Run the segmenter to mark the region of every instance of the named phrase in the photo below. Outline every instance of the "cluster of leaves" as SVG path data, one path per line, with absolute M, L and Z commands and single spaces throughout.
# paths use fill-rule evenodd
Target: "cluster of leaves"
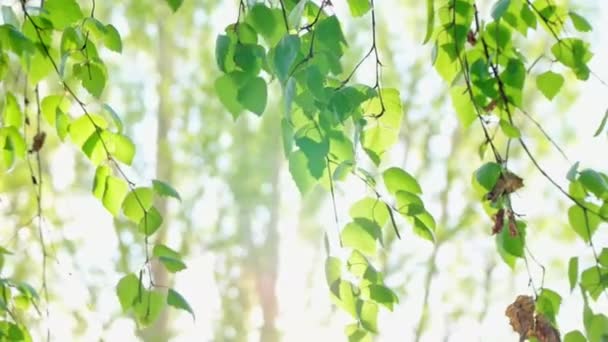
M 135 146 L 129 137 L 124 134 L 124 127 L 119 115 L 109 105 L 102 102 L 101 98 L 107 82 L 107 69 L 98 51 L 99 45 L 119 54 L 122 49 L 122 40 L 114 25 L 101 23 L 94 15 L 95 2 L 89 14 L 85 14 L 76 0 L 49 0 L 42 2 L 43 7 L 32 7 L 24 1 L 19 2 L 20 7 L 2 6 L 3 23 L 0 27 L 0 77 L 8 80 L 13 72 L 26 76 L 23 85 L 6 82 L 0 129 L 0 166 L 2 172 L 8 172 L 22 160 L 28 161 L 31 154 L 38 155 L 42 152 L 47 132 L 55 132 L 60 142 L 70 141 L 79 148 L 96 169 L 91 193 L 99 199 L 110 214 L 115 217 L 123 216 L 136 224 L 145 241 L 146 261 L 137 278 L 133 273 L 122 278 L 116 289 L 122 308 L 126 311 L 132 308 L 137 320 L 144 324 L 152 323 L 166 304 L 191 312 L 192 310 L 184 298 L 175 290 L 161 291 L 155 288 L 163 284 L 153 284 L 151 272 L 151 261 L 156 260 L 170 272 L 178 272 L 186 267 L 179 253 L 163 245 L 155 245 L 149 257 L 148 238 L 160 228 L 163 218 L 154 205 L 155 197 L 166 196 L 180 199 L 179 194 L 168 184 L 160 180 L 153 180 L 150 187 L 137 187 L 127 177 L 122 168 L 132 164 L 135 153 Z M 3 301 L 0 310 L 10 313 L 11 307 L 21 308 L 29 301 L 34 302 L 38 297 L 31 287 L 2 278 Z M 26 332 L 11 314 L 12 321 L 1 322 L 2 333 L 12 340 L 27 340 L 17 337 L 17 329 L 26 337 Z M 55 82 L 59 79 L 60 89 L 50 86 L 49 94 L 40 95 L 39 84 L 48 80 Z M 32 182 L 38 186 L 43 180 L 32 171 Z M 150 280 L 146 287 L 142 280 L 143 273 L 148 273 Z M 171 1 L 172 7 L 175 11 L 182 1 Z M 32 105 L 28 99 L 32 92 L 37 100 Z M 90 97 L 89 105 L 82 100 L 82 96 Z M 16 289 L 19 293 L 11 298 L 11 289 Z M 33 114 L 36 120 L 29 120 Z M 41 166 L 38 158 L 38 170 Z
M 434 38 L 433 63 L 439 74 L 451 87 L 450 94 L 454 109 L 465 130 L 478 119 L 486 139 L 479 149 L 482 159 L 487 148 L 491 148 L 494 161 L 486 163 L 474 173 L 473 186 L 483 198 L 484 207 L 495 223 L 491 233 L 496 234 L 497 249 L 505 262 L 513 268 L 517 258 L 526 258 L 525 248 L 526 223 L 518 219 L 511 206 L 510 194 L 523 186 L 523 181 L 506 168 L 512 141 L 517 142 L 533 164 L 573 205 L 568 211 L 569 222 L 576 233 L 591 246 L 596 263 L 582 273 L 580 284 L 584 294 L 596 300 L 608 285 L 608 269 L 604 266 L 608 255 L 605 248 L 599 256 L 591 238 L 602 222 L 607 222 L 608 208 L 605 201 L 608 193 L 608 178 L 603 173 L 588 169 L 578 172 L 578 163 L 569 171 L 570 189 L 566 191 L 543 170 L 528 148 L 515 119 L 519 115 L 530 118 L 524 107 L 524 87 L 528 78 L 534 78 L 538 90 L 549 100 L 553 100 L 565 82 L 564 74 L 570 71 L 578 80 L 587 80 L 592 72 L 587 64 L 593 56 L 588 43 L 577 37 L 563 37 L 569 22 L 578 32 L 589 32 L 592 26 L 581 16 L 549 0 L 498 0 L 492 6 L 491 19 L 483 21 L 474 0 L 444 0 L 436 11 L 434 1 L 428 1 L 428 16 L 427 41 Z M 529 63 L 517 46 L 517 36 L 526 37 L 530 31 L 544 30 L 555 41 L 544 55 Z M 543 314 L 554 328 L 558 326 L 554 318 L 561 302 L 560 296 L 540 285 L 540 294 L 536 293 L 536 312 Z M 594 319 L 604 322 L 605 315 L 584 314 L 587 337 L 590 341 L 599 341 L 608 328 L 591 324 Z M 578 257 L 570 261 L 570 279 L 574 287 L 578 277 Z M 525 329 L 519 332 L 523 338 L 535 338 L 542 341 L 553 341 L 541 338 L 531 330 Z M 586 341 L 580 332 L 572 332 L 565 336 L 572 341 Z M 544 67 L 542 59 L 550 61 L 547 69 L 535 75 L 531 69 Z M 503 155 L 497 147 L 500 141 L 506 142 L 506 151 Z M 552 69 L 557 68 L 553 61 L 561 63 L 561 72 Z M 553 305 L 546 305 L 546 296 L 560 300 L 548 300 Z M 489 133 L 495 127 L 496 134 Z M 535 325 L 529 320 L 530 328 Z M 435 16 L 439 24 L 435 25 Z
M 350 340 L 369 340 L 377 330 L 377 317 L 379 304 L 391 309 L 399 299 L 383 282 L 383 277 L 369 259 L 376 257 L 378 244 L 382 244 L 382 230 L 389 224 L 397 231 L 397 214 L 410 220 L 415 233 L 428 240 L 434 240 L 435 221 L 420 199 L 422 191 L 416 179 L 404 170 L 395 167 L 386 169 L 382 174 L 383 184 L 389 195 L 384 197 L 378 189 L 376 178 L 364 168 L 361 159 L 367 157 L 371 164 L 379 167 L 388 150 L 397 142 L 403 114 L 399 92 L 395 89 L 382 87 L 377 70 L 375 86 L 352 84 L 351 79 L 362 62 L 374 52 L 376 59 L 376 70 L 380 64 L 375 44 L 375 20 L 372 1 L 354 0 L 348 2 L 352 16 L 369 16 L 372 23 L 372 48 L 350 73 L 344 73 L 341 60 L 347 45 L 339 19 L 325 10 L 332 4 L 328 1 L 322 1 L 318 4 L 308 0 L 296 1 L 277 1 L 274 6 L 261 2 L 247 6 L 241 1 L 237 22 L 229 25 L 216 41 L 216 62 L 223 74 L 214 82 L 218 97 L 235 119 L 245 110 L 261 116 L 267 105 L 269 88 L 272 82 L 277 82 L 283 93 L 284 113 L 281 122 L 284 153 L 289 162 L 289 170 L 300 192 L 306 195 L 317 183 L 329 189 L 335 206 L 334 183 L 352 176 L 368 185 L 375 197 L 367 197 L 354 204 L 351 210 L 351 221 L 342 228 L 340 234 L 340 245 L 351 250 L 351 257 L 345 261 L 333 256 L 328 257 L 326 264 L 327 279 L 333 298 L 357 321 L 345 328 Z

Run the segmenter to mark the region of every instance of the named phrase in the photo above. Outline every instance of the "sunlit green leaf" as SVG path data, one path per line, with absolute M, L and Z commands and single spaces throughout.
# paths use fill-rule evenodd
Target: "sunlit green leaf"
M 570 288 L 571 292 L 572 291 L 576 285 L 578 280 L 578 268 L 579 266 L 578 257 L 573 257 L 569 259 L 568 268 L 568 276 Z
M 541 294 L 537 297 L 536 302 L 536 312 L 543 314 L 547 318 L 554 324 L 556 324 L 556 318 L 559 312 L 562 300 L 561 296 L 557 293 L 547 288 L 543 288 Z
M 160 196 L 162 196 L 171 197 L 181 201 L 181 198 L 178 192 L 169 184 L 163 181 L 156 179 L 152 181 L 154 191 Z
M 544 96 L 550 100 L 551 100 L 555 97 L 562 87 L 565 81 L 564 77 L 561 74 L 550 71 L 544 73 L 537 76 L 536 81 L 537 86 Z
M 597 172 L 593 170 L 589 169 L 584 170 L 580 171 L 578 179 L 585 188 L 599 198 L 603 198 L 604 194 L 608 191 L 608 182 Z
M 352 205 L 349 211 L 351 218 L 363 218 L 374 222 L 378 224 L 378 226 L 383 227 L 387 222 L 389 218 L 389 214 L 388 210 L 386 206 L 381 200 L 372 198 L 365 198 L 357 202 Z
M 583 334 L 580 331 L 576 330 L 575 331 L 571 331 L 567 333 L 564 337 L 564 342 L 586 342 L 587 340 Z
M 160 227 L 162 225 L 163 219 L 160 213 L 156 208 L 152 206 L 148 211 L 147 209 L 145 216 L 141 220 L 138 225 L 138 232 L 147 236 L 154 234 Z
M 243 85 L 238 90 L 237 98 L 240 104 L 246 109 L 258 115 L 262 115 L 266 106 L 267 98 L 267 86 L 265 81 L 260 77 L 256 77 L 249 80 Z
M 357 308 L 359 318 L 362 326 L 367 330 L 374 333 L 378 332 L 377 326 L 378 306 L 376 303 L 371 302 L 367 301 L 364 301 L 359 304 Z
M 103 64 L 96 62 L 87 62 L 89 63 L 75 64 L 74 67 L 74 75 L 80 79 L 84 88 L 92 95 L 97 98 L 99 98 L 104 90 L 107 78 L 107 74 L 105 66 Z
M 590 267 L 581 273 L 581 278 L 580 283 L 582 288 L 589 293 L 590 296 L 596 301 L 602 293 L 608 288 L 608 268 L 595 266 Z
M 308 167 L 308 160 L 304 152 L 300 151 L 295 151 L 290 154 L 289 159 L 289 171 L 299 190 L 302 195 L 306 194 L 317 183 L 317 179 L 313 177 Z
M 153 192 L 151 188 L 145 187 L 140 187 L 133 190 L 127 195 L 122 203 L 122 209 L 126 217 L 135 223 L 139 223 L 143 217 L 145 212 L 152 206 L 153 202 Z
M 300 39 L 295 35 L 286 35 L 278 44 L 275 49 L 274 57 L 273 61 L 276 74 L 278 79 L 282 81 L 286 80 L 291 67 L 294 63 L 300 47 Z
M 380 230 L 377 224 L 372 221 L 364 219 L 356 219 L 345 226 L 341 233 L 341 241 L 345 247 L 351 247 L 368 255 L 373 255 L 376 251 L 376 240 L 379 238 Z
M 356 324 L 350 324 L 345 327 L 345 334 L 346 334 L 348 338 L 348 342 L 372 342 L 373 340 L 372 334 L 371 334 L 358 326 L 360 325 Z
M 136 318 L 140 324 L 147 326 L 153 323 L 157 320 L 165 306 L 166 300 L 165 295 L 159 291 L 154 290 L 154 291 L 143 290 L 141 295 L 136 297 L 134 303 L 133 307 Z
M 347 0 L 351 15 L 354 17 L 359 17 L 364 15 L 370 10 L 371 6 L 369 0 Z
M 19 128 L 23 125 L 24 121 L 24 117 L 15 97 L 12 93 L 6 92 L 4 105 L 4 109 L 2 117 L 3 121 L 3 126 L 7 127 L 11 126 Z
M 153 249 L 153 256 L 157 257 L 162 264 L 167 268 L 167 270 L 173 273 L 186 269 L 186 265 L 181 259 L 180 254 L 172 249 L 164 245 L 155 245 Z
M 487 191 L 491 191 L 494 187 L 497 181 L 502 173 L 502 167 L 494 162 L 490 162 L 485 164 L 481 167 L 475 172 L 475 178 L 479 185 L 480 185 Z
M 495 20 L 499 20 L 507 10 L 508 9 L 511 2 L 511 0 L 499 0 L 493 5 L 492 12 L 492 16 Z
M 399 303 L 398 302 L 398 298 L 396 294 L 390 289 L 383 285 L 373 284 L 368 287 L 362 290 L 366 298 L 386 307 L 387 308 L 392 311 L 395 304 Z
M 435 0 L 426 0 L 426 11 L 427 15 L 426 26 L 426 32 L 425 37 L 423 41 L 423 44 L 425 44 L 429 41 L 433 34 L 434 30 L 434 21 L 435 15 L 434 17 L 435 12 L 434 5 Z
M 333 257 L 328 257 L 325 262 L 325 270 L 326 280 L 329 287 L 332 284 L 341 277 L 341 273 L 342 264 L 339 258 Z
M 183 2 L 183 0 L 165 0 L 170 7 L 173 11 L 174 12 L 176 12 L 181 6 Z
M 128 186 L 125 181 L 119 178 L 112 176 L 107 176 L 106 181 L 105 190 L 103 195 L 102 202 L 105 208 L 115 217 L 119 214 L 121 204 L 126 195 L 128 191 Z
M 168 291 L 167 298 L 167 304 L 174 307 L 178 309 L 184 310 L 188 312 L 192 315 L 192 316 L 194 320 L 195 316 L 192 308 L 185 298 L 179 293 L 173 289 L 169 289 Z
M 103 130 L 107 128 L 107 122 L 103 116 L 92 114 L 87 115 L 85 114 L 71 122 L 69 129 L 70 138 L 77 146 L 82 147 L 89 137 L 95 133 L 96 129 Z
M 94 196 L 101 200 L 104 194 L 106 185 L 106 179 L 111 173 L 110 168 L 104 165 L 97 167 L 96 171 L 92 191 Z
M 83 14 L 76 0 L 48 0 L 44 2 L 44 8 L 50 20 L 55 28 L 61 30 L 83 18 Z
M 459 120 L 463 127 L 466 128 L 470 126 L 474 121 L 477 117 L 477 113 L 468 93 L 466 87 L 462 86 L 455 86 L 450 89 L 450 94 L 454 110 L 455 110 Z
M 58 109 L 65 113 L 69 110 L 70 105 L 70 101 L 66 96 L 62 95 L 49 95 L 42 99 L 41 104 L 41 109 L 44 119 L 51 125 L 56 125 L 56 117 Z
M 113 25 L 109 24 L 105 26 L 106 31 L 104 39 L 105 45 L 107 48 L 113 51 L 118 52 L 122 52 L 122 41 L 120 35 L 118 31 Z
M 138 277 L 134 274 L 129 274 L 120 279 L 116 287 L 116 292 L 120 302 L 123 312 L 125 312 L 132 307 L 139 293 L 143 290 Z
M 588 210 L 585 210 L 577 205 L 573 205 L 568 211 L 568 217 L 570 225 L 579 236 L 586 242 L 592 237 L 600 224 L 601 220 L 597 215 L 592 213 Z M 596 210 L 599 208 L 590 204 L 588 206 Z
M 400 191 L 405 191 L 416 194 L 421 194 L 422 190 L 417 180 L 410 174 L 404 170 L 396 167 L 393 167 L 388 169 L 383 172 L 383 179 L 386 187 L 393 195 Z
M 588 21 L 583 17 L 574 12 L 569 12 L 569 16 L 576 30 L 580 32 L 588 32 L 592 30 L 592 27 Z

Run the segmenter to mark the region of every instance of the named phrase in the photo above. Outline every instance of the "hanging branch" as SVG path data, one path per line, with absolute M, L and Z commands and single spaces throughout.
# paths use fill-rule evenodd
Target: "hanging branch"
M 34 29 L 45 56 L 50 62 L 64 89 L 72 98 L 76 102 L 95 129 L 96 134 L 106 155 L 107 160 L 113 165 L 115 169 L 121 177 L 128 185 L 129 190 L 134 194 L 134 197 L 138 205 L 144 214 L 144 226 L 147 227 L 147 211 L 141 199 L 135 190 L 135 184 L 126 174 L 118 162 L 114 158 L 110 152 L 106 142 L 103 138 L 102 134 L 102 129 L 98 126 L 89 112 L 85 104 L 63 78 L 57 63 L 51 54 L 48 47 L 44 42 L 41 31 L 43 30 L 33 19 L 27 9 L 23 1 L 21 7 L 25 17 L 32 25 Z M 149 286 L 153 288 L 154 284 L 152 278 L 152 274 L 149 251 L 149 243 L 147 235 L 144 237 L 145 260 L 144 267 L 146 267 L 149 278 Z M 92 10 L 91 15 L 94 15 Z

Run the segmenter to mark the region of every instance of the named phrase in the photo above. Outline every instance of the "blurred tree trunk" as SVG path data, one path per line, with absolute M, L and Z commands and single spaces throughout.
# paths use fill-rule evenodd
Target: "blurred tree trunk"
M 173 164 L 168 137 L 171 126 L 170 85 L 172 84 L 172 58 L 170 54 L 173 50 L 171 44 L 171 39 L 169 29 L 166 21 L 162 22 L 157 22 L 158 37 L 157 44 L 157 71 L 159 75 L 159 81 L 157 89 L 158 104 L 157 121 L 157 131 L 156 178 L 168 182 L 172 182 L 172 171 Z M 165 308 L 157 321 L 143 332 L 144 341 L 155 342 L 161 342 L 168 341 L 170 336 L 168 308 Z M 169 224 L 169 219 L 166 199 L 159 199 L 155 205 L 164 219 L 163 226 L 157 233 L 154 244 L 165 244 L 167 228 Z M 152 262 L 152 269 L 154 284 L 165 286 L 170 286 L 167 271 L 160 263 Z
M 276 148 L 279 144 L 270 143 L 266 145 L 268 154 L 273 160 L 269 161 L 272 168 L 270 182 L 272 189 L 268 206 L 270 213 L 266 239 L 261 248 L 259 255 L 259 261 L 261 272 L 257 273 L 256 286 L 263 314 L 264 323 L 261 329 L 260 342 L 274 342 L 279 341 L 279 335 L 276 325 L 276 318 L 278 314 L 278 300 L 276 292 L 276 288 L 278 268 L 278 255 L 279 241 L 278 237 L 280 210 L 280 182 L 281 150 Z M 280 135 L 273 126 L 271 137 L 277 137 Z M 270 120 L 276 128 L 278 120 Z

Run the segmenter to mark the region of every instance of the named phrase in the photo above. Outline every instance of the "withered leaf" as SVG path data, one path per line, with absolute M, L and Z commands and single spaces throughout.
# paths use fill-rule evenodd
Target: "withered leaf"
M 547 318 L 543 315 L 537 313 L 536 318 L 535 337 L 541 342 L 561 342 L 560 335 L 558 331 L 552 325 Z
M 44 144 L 46 136 L 45 132 L 41 131 L 34 136 L 33 141 L 32 147 L 30 153 L 35 152 L 33 153 L 40 151 Z
M 534 320 L 535 304 L 533 298 L 530 296 L 519 295 L 515 301 L 507 307 L 505 314 L 509 319 L 514 331 L 517 332 L 522 340 L 528 337 L 534 330 Z
M 487 194 L 486 198 L 494 203 L 500 196 L 507 195 L 516 191 L 524 186 L 523 179 L 511 172 L 505 170 L 501 175 L 494 186 L 494 188 Z
M 492 235 L 498 234 L 502 231 L 504 224 L 504 215 L 505 211 L 504 209 L 500 209 L 493 217 L 494 225 L 492 229 Z

